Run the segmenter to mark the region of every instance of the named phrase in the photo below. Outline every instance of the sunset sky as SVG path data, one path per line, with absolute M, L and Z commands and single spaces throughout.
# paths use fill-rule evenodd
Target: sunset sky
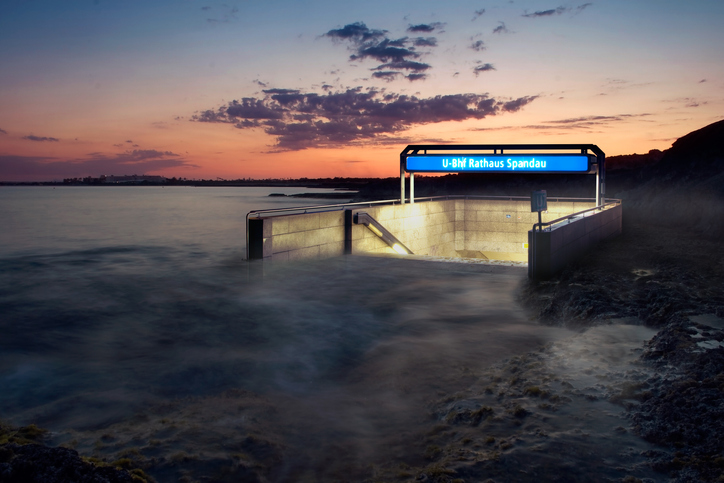
M 0 15 L 0 181 L 51 180 L 90 175 L 157 174 L 170 177 L 223 178 L 397 176 L 399 153 L 409 143 L 595 143 L 609 156 L 668 148 L 676 138 L 724 117 L 724 0 L 598 0 L 560 4 L 559 0 L 345 1 L 331 0 L 208 1 L 204 0 L 5 0 Z

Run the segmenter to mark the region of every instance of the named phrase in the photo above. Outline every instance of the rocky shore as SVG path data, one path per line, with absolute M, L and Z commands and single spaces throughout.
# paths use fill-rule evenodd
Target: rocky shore
M 623 236 L 605 244 L 585 259 L 570 267 L 557 278 L 548 282 L 526 284 L 522 296 L 524 302 L 534 307 L 544 323 L 563 323 L 571 327 L 582 328 L 609 323 L 610 319 L 630 317 L 659 332 L 644 345 L 637 362 L 649 373 L 645 378 L 628 377 L 627 398 L 618 398 L 626 410 L 635 433 L 658 447 L 647 454 L 651 467 L 676 481 L 722 481 L 724 477 L 724 293 L 724 246 L 719 239 L 703 237 L 699 232 L 673 227 L 638 224 L 627 224 Z

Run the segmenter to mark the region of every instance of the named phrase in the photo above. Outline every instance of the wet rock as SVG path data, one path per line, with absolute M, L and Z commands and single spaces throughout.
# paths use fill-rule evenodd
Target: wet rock
M 14 443 L 8 443 L 0 446 L 0 483 L 65 483 L 69 482 L 88 483 L 130 483 L 136 481 L 128 471 L 109 467 L 98 467 L 81 459 L 75 450 L 59 447 L 54 448 L 36 444 L 19 445 Z

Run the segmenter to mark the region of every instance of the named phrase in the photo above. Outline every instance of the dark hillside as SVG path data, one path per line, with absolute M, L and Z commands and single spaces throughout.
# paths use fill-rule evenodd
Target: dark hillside
M 665 151 L 661 160 L 654 165 L 641 168 L 636 175 L 640 185 L 635 187 L 629 187 L 622 183 L 623 190 L 609 194 L 624 199 L 626 215 L 642 222 L 690 227 L 709 235 L 716 236 L 724 234 L 724 121 L 720 121 L 690 133 L 674 142 L 671 148 Z M 609 181 L 609 186 L 615 189 L 614 181 L 618 175 L 614 173 Z

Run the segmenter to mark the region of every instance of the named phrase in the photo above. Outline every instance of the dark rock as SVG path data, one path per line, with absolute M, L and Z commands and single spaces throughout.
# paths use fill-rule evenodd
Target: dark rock
M 121 470 L 111 467 L 99 467 L 82 460 L 78 453 L 74 450 L 60 447 L 49 447 L 37 444 L 18 445 L 13 443 L 9 443 L 0 446 L 0 483 L 104 483 L 130 483 L 134 481 L 133 477 L 125 470 Z

